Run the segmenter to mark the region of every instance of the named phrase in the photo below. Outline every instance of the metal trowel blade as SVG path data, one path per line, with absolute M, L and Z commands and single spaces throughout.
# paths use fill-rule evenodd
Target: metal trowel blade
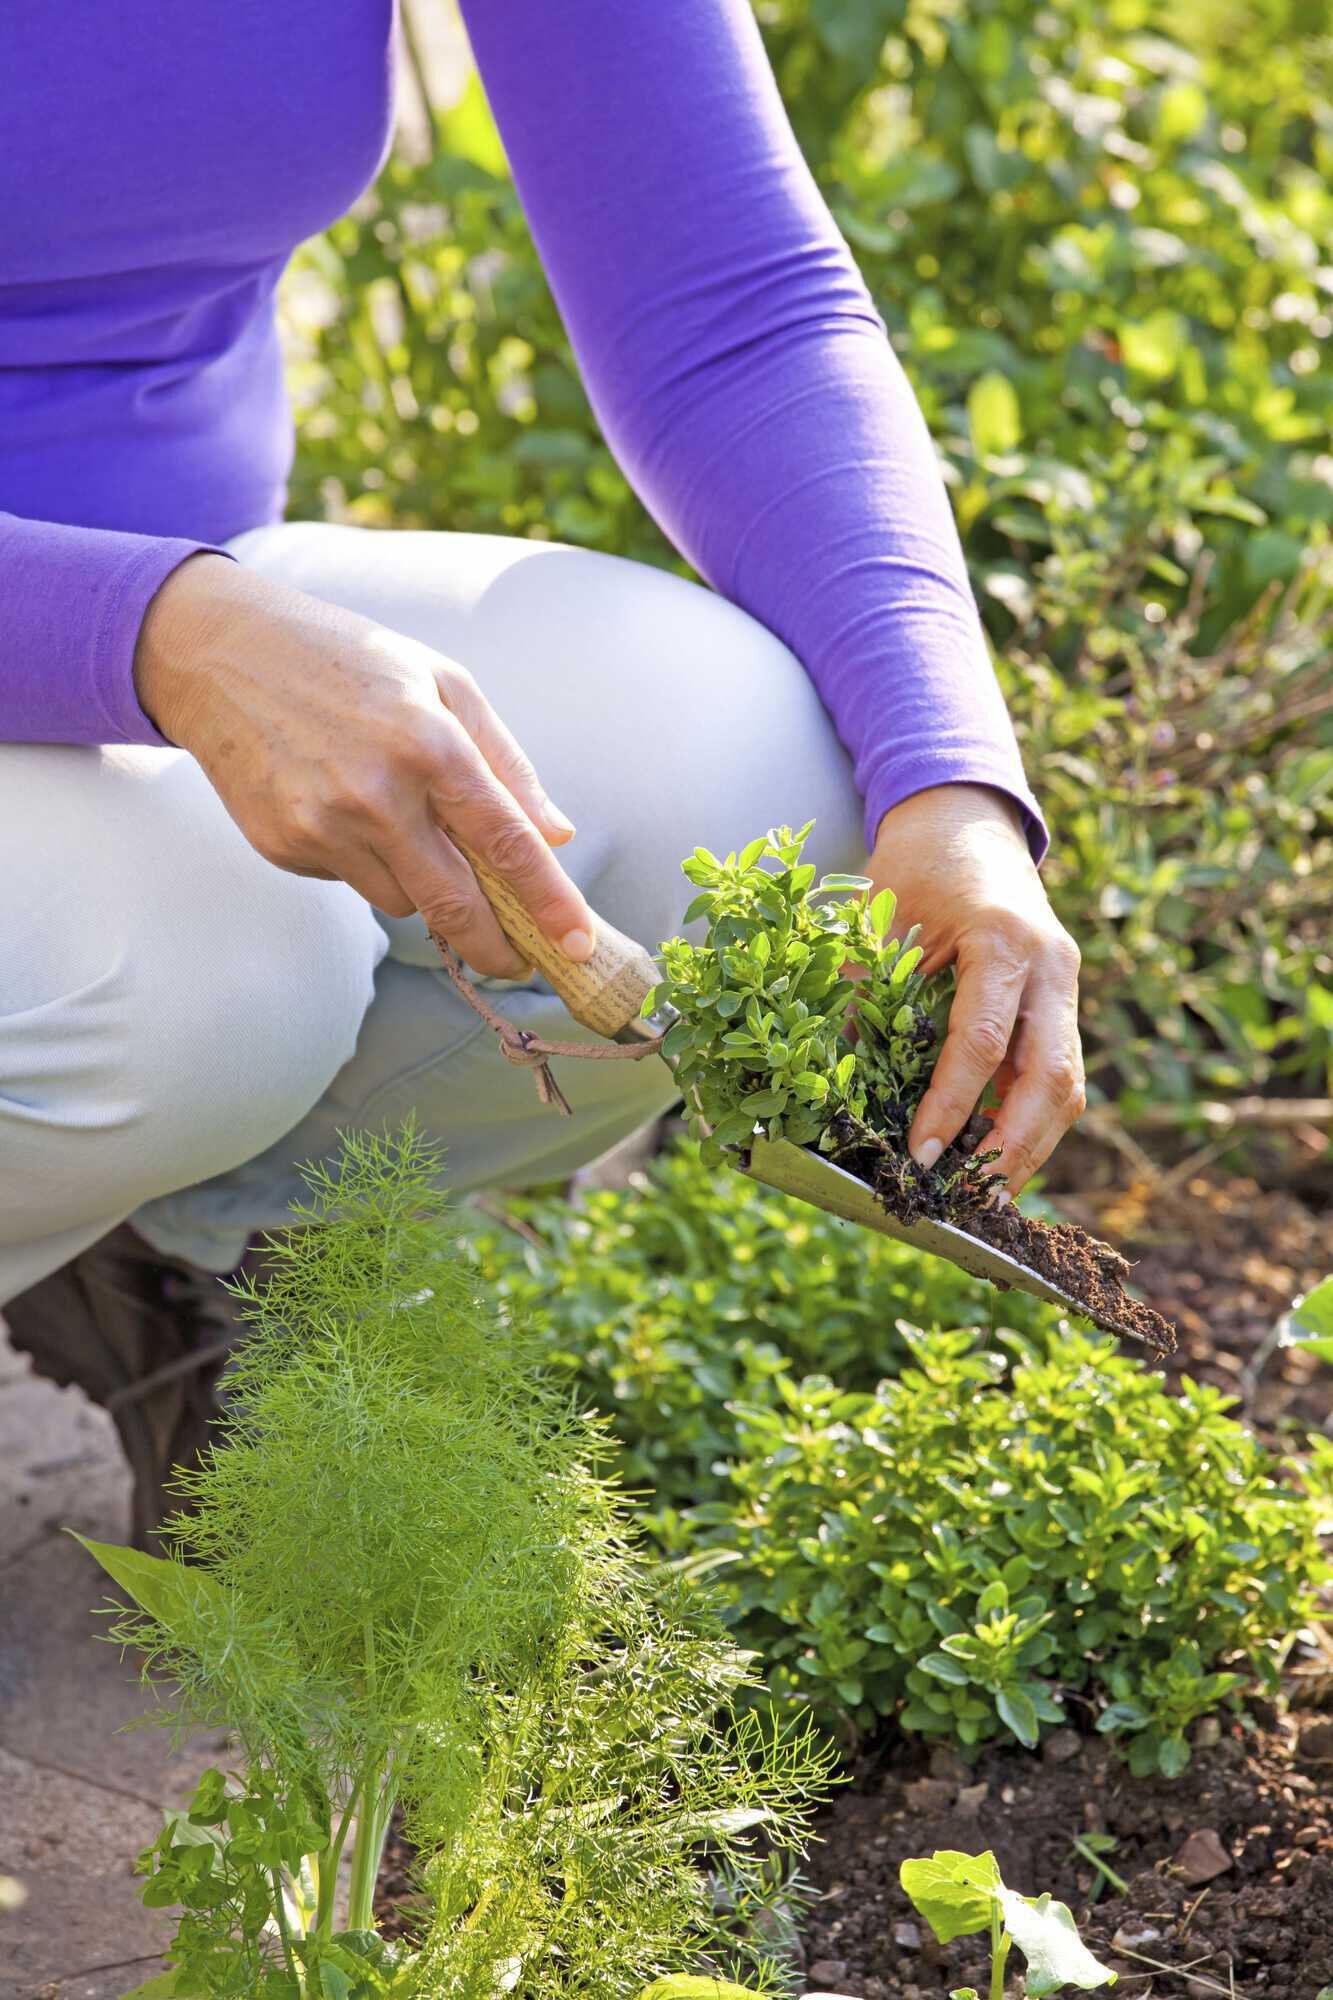
M 890 1215 L 863 1181 L 823 1157 L 785 1140 L 770 1141 L 757 1134 L 751 1145 L 748 1166 L 741 1168 L 749 1177 L 839 1217 L 942 1258 L 998 1287 L 1019 1289 L 1089 1320 L 1107 1331 L 1138 1338 L 1134 1329 L 1098 1314 L 1013 1257 L 977 1239 L 954 1225 L 924 1218 L 908 1223 Z

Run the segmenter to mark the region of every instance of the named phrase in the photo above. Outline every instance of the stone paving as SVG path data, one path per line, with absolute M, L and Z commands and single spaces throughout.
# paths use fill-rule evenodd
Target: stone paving
M 205 1740 L 178 1753 L 165 1730 L 125 1731 L 146 1705 L 136 1677 L 111 1646 L 97 1641 L 94 1609 L 105 1597 L 101 1572 L 62 1528 L 113 1541 L 124 1537 L 129 1487 L 110 1420 L 78 1393 L 37 1381 L 4 1340 L 0 1325 L 0 1874 L 18 1883 L 19 1907 L 0 1909 L 0 2000 L 117 2000 L 162 1967 L 157 1955 L 171 1929 L 170 1916 L 141 1909 L 132 1872 L 134 1856 L 159 1830 L 163 1804 L 181 1802 L 222 1744 Z

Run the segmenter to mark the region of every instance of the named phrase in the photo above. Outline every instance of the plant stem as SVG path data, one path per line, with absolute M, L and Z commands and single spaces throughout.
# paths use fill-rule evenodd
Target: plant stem
M 357 1831 L 353 1856 L 348 1923 L 350 1929 L 370 1929 L 373 1925 L 373 1898 L 379 1866 L 387 1836 L 396 1790 L 389 1776 L 390 1759 L 386 1758 L 383 1766 L 373 1763 L 362 1782 L 357 1795 Z
M 315 1928 L 317 1937 L 326 1938 L 331 1932 L 337 1877 L 342 1854 L 353 1819 L 353 1801 L 343 1813 L 335 1838 L 318 1856 L 319 1886 Z
M 304 1978 L 298 1969 L 292 1947 L 290 1928 L 287 1919 L 280 1866 L 274 1866 L 270 1872 L 274 1895 L 274 1913 L 281 1940 L 284 1957 L 288 1972 L 297 1982 L 301 1993 L 305 1991 Z
M 1121 1894 L 1128 1894 L 1129 1884 L 1096 1854 L 1081 1837 L 1076 1836 L 1072 1842 L 1075 1851 L 1083 1858 L 1112 1886 Z
M 991 1920 L 992 1963 L 990 1987 L 990 2000 L 1004 2000 L 1005 1968 L 1010 1949 L 1011 1941 L 1004 1930 L 999 1906 L 996 1902 L 992 1905 Z

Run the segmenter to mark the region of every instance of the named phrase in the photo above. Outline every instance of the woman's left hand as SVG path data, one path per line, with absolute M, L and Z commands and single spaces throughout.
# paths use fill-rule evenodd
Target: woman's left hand
M 984 1146 L 1001 1148 L 991 1170 L 1016 1194 L 1041 1165 L 1084 1108 L 1084 1071 L 1077 1021 L 1079 951 L 1053 913 L 1027 846 L 1018 809 L 1003 793 L 972 785 L 944 785 L 914 794 L 883 816 L 868 869 L 876 887 L 893 888 L 899 901 L 892 929 L 898 937 L 918 923 L 926 972 L 954 963 L 958 977 L 946 1039 L 909 1134 L 909 1151 L 922 1164 L 930 1166 L 966 1123 L 987 1084 L 993 1083 L 1002 1103 Z

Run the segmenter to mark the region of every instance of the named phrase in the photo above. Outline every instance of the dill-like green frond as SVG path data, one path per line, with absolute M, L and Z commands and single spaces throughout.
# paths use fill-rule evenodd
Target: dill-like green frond
M 410 1131 L 392 1140 L 350 1135 L 336 1167 L 311 1173 L 311 1197 L 242 1298 L 250 1327 L 218 1445 L 179 1484 L 194 1508 L 174 1523 L 173 1586 L 116 1628 L 175 1689 L 166 1714 L 226 1722 L 243 1743 L 247 1771 L 208 1791 L 185 1832 L 170 1827 L 144 1864 L 153 1900 L 186 1903 L 175 1959 L 208 1996 L 259 1990 L 277 2000 L 335 1989 L 349 1967 L 392 1980 L 392 1994 L 490 2000 L 503 1989 L 523 2000 L 624 2000 L 666 1971 L 779 1976 L 735 1914 L 763 1910 L 782 1877 L 771 1856 L 793 1846 L 826 1762 L 807 1734 L 784 1734 L 735 1702 L 751 1675 L 699 1589 L 651 1566 L 638 1549 L 631 1509 L 603 1476 L 603 1429 L 544 1374 L 529 1325 L 497 1308 L 450 1232 L 433 1153 Z M 386 1952 L 371 1933 L 371 1895 L 382 1834 L 395 1799 L 421 1855 L 426 1901 L 418 1953 Z M 331 1880 L 356 1817 L 351 1931 L 333 1932 Z

